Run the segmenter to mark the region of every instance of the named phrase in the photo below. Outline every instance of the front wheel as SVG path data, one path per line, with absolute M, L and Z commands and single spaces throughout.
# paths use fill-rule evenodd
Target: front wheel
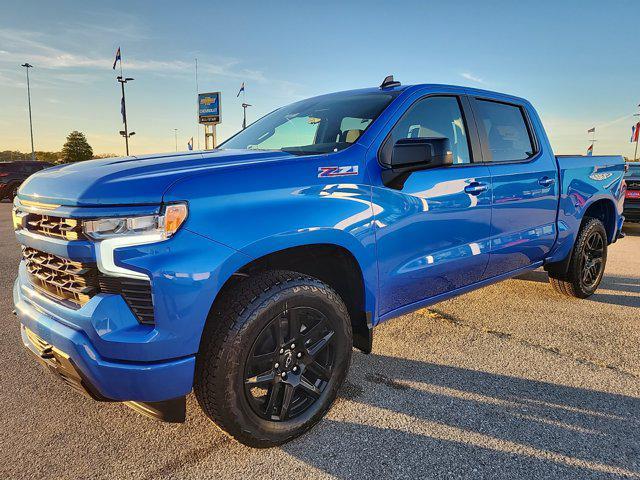
M 350 319 L 342 299 L 328 286 L 316 278 L 289 271 L 261 272 L 242 280 L 224 294 L 207 323 L 197 357 L 194 388 L 197 399 L 206 414 L 221 428 L 240 442 L 253 447 L 268 447 L 284 443 L 302 434 L 320 420 L 334 401 L 347 373 L 352 352 L 352 335 Z
M 581 227 L 572 252 L 568 270 L 565 275 L 549 274 L 550 283 L 556 291 L 565 295 L 580 298 L 586 298 L 592 295 L 598 287 L 603 277 L 607 256 L 607 247 L 608 241 L 606 231 L 602 222 L 595 218 L 588 218 Z

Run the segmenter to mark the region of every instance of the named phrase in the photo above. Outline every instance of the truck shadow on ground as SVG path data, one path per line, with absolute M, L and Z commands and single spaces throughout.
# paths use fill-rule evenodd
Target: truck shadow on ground
M 349 379 L 339 402 L 354 402 L 362 405 L 356 417 L 340 418 L 342 409 L 336 406 L 329 417 L 308 435 L 284 447 L 286 452 L 323 471 L 339 478 L 522 478 L 640 478 L 640 398 L 559 385 L 455 367 L 372 354 L 368 356 L 356 353 Z

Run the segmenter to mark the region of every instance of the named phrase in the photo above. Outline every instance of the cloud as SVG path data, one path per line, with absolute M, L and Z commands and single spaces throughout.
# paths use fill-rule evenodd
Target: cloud
M 0 53 L 0 64 L 20 64 L 26 59 L 36 67 L 54 70 L 71 69 L 111 69 L 113 62 L 113 52 L 106 55 L 94 55 L 76 52 L 58 47 L 53 46 L 55 40 L 44 33 L 4 28 L 0 32 L 0 43 L 4 46 Z M 199 68 L 202 74 L 262 82 L 266 80 L 262 71 L 253 69 L 244 68 L 237 59 L 220 57 L 210 58 L 200 58 Z M 194 61 L 141 59 L 127 56 L 127 52 L 123 52 L 124 65 L 127 71 L 143 71 L 156 72 L 162 74 L 193 75 Z M 75 79 L 87 78 L 79 75 Z
M 483 79 L 474 75 L 470 73 L 465 73 L 467 72 L 459 74 L 462 76 L 462 77 L 473 82 L 483 84 L 485 83 Z

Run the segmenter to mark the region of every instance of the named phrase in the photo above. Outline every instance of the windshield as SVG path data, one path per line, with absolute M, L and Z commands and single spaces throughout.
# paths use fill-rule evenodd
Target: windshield
M 301 101 L 281 108 L 265 116 L 221 145 L 223 149 L 275 150 L 301 155 L 335 152 L 346 148 L 355 142 L 399 92 L 351 93 L 333 94 Z
M 625 177 L 629 177 L 631 176 L 636 177 L 640 177 L 640 164 L 628 164 L 629 168 L 625 175 Z

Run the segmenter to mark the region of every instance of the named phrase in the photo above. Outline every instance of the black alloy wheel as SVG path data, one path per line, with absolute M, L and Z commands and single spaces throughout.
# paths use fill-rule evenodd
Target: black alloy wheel
M 599 231 L 594 231 L 587 237 L 584 248 L 581 261 L 582 281 L 585 289 L 590 289 L 594 288 L 601 278 L 604 268 L 603 258 L 605 241 Z
M 325 315 L 316 309 L 307 307 L 296 307 L 284 311 L 273 319 L 258 336 L 248 356 L 245 366 L 245 393 L 252 408 L 259 416 L 272 421 L 282 421 L 296 417 L 310 408 L 319 398 L 333 375 L 333 363 L 336 355 L 332 345 L 335 332 L 328 323 Z

